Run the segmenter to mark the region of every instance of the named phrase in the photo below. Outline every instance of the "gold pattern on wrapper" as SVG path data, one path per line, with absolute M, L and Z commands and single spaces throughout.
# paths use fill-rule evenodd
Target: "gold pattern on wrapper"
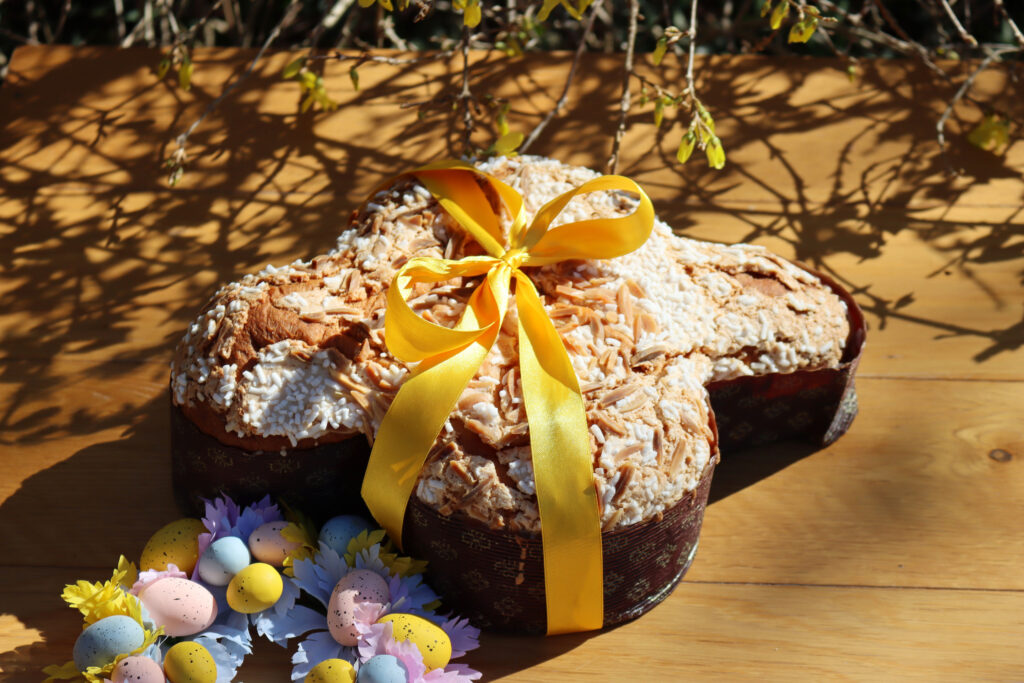
M 511 286 L 514 279 L 523 395 L 528 420 L 542 534 L 548 634 L 598 629 L 603 621 L 601 529 L 584 404 L 571 362 L 534 286 L 521 267 L 546 265 L 566 260 L 611 259 L 638 249 L 652 233 L 654 214 L 650 199 L 634 181 L 620 176 L 601 176 L 546 203 L 527 225 L 522 197 L 512 187 L 460 161 L 442 161 L 405 174 L 419 180 L 443 207 L 488 253 L 484 256 L 471 256 L 458 260 L 417 257 L 409 260 L 395 276 L 388 291 L 384 333 L 389 352 L 401 361 L 419 364 L 399 391 L 378 430 L 361 492 L 371 512 L 396 542 L 400 540 L 406 507 L 428 452 L 467 383 L 475 375 L 497 337 L 508 308 Z M 442 327 L 418 316 L 406 301 L 415 284 L 441 282 L 457 277 L 483 277 L 455 328 Z M 635 210 L 626 216 L 569 222 L 549 230 L 551 223 L 575 196 L 597 191 L 624 191 L 639 197 Z M 499 214 L 480 185 L 486 184 L 496 195 L 512 220 L 506 247 Z

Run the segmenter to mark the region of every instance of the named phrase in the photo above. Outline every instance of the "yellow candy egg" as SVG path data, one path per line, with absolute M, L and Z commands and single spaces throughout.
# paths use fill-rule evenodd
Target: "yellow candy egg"
M 393 636 L 396 641 L 405 641 L 412 642 L 420 651 L 423 657 L 423 661 L 428 670 L 445 667 L 449 662 L 452 654 L 452 647 L 450 639 L 443 629 L 424 618 L 411 614 L 396 613 L 382 616 L 377 623 L 385 623 L 389 622 L 393 624 Z
M 158 530 L 147 542 L 141 554 L 140 570 L 166 570 L 168 564 L 175 564 L 180 571 L 191 573 L 198 559 L 198 536 L 208 531 L 199 519 L 185 518 L 171 523 Z
M 283 593 L 283 581 L 278 571 L 273 567 L 264 563 L 254 563 L 245 568 L 234 576 L 228 585 L 226 596 L 227 602 L 232 609 L 240 613 L 251 614 L 260 612 L 273 606 Z
M 164 672 L 171 683 L 215 683 L 217 678 L 217 670 L 215 662 L 208 650 L 203 646 L 193 642 L 179 642 L 170 648 L 164 658 Z
M 336 658 L 325 660 L 316 665 L 307 675 L 304 680 L 304 683 L 354 683 L 357 674 L 352 664 L 345 660 Z

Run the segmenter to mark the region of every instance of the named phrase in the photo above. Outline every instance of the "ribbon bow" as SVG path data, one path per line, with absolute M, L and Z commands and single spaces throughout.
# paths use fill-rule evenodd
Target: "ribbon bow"
M 603 622 L 603 576 L 600 515 L 593 479 L 593 468 L 584 403 L 571 362 L 534 286 L 521 268 L 577 259 L 607 259 L 627 254 L 643 244 L 652 231 L 654 211 L 649 198 L 634 181 L 620 176 L 601 176 L 546 203 L 527 227 L 522 197 L 511 186 L 460 161 L 442 161 L 410 172 L 488 254 L 455 260 L 413 257 L 397 272 L 388 291 L 384 338 L 390 352 L 401 361 L 419 364 L 397 393 L 377 432 L 361 492 L 372 514 L 396 542 L 401 542 L 405 509 L 427 455 L 467 383 L 474 376 L 498 336 L 507 308 L 513 278 L 519 323 L 518 340 L 523 399 L 529 424 L 535 484 L 542 531 L 548 634 L 598 629 Z M 407 300 L 415 284 L 440 282 L 459 277 L 486 276 L 469 298 L 465 309 L 454 329 L 434 324 L 414 313 Z M 627 216 L 579 221 L 548 228 L 573 197 L 595 191 L 625 190 L 640 197 L 635 211 Z M 501 215 L 481 186 L 491 187 L 512 220 L 506 249 L 501 227 Z

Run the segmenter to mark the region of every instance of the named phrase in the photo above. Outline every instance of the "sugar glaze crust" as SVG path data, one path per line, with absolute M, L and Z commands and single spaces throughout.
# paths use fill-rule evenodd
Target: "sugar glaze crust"
M 603 527 L 614 529 L 655 517 L 696 487 L 713 453 L 706 384 L 741 376 L 838 367 L 849 330 L 844 303 L 812 275 L 757 246 L 708 244 L 676 236 L 659 220 L 649 241 L 633 254 L 607 261 L 568 262 L 528 270 L 568 350 L 584 394 Z M 220 289 L 186 333 L 172 362 L 172 399 L 199 428 L 227 444 L 252 449 L 300 448 L 365 434 L 371 439 L 409 368 L 389 356 L 383 342 L 384 296 L 395 271 L 412 255 L 456 258 L 481 252 L 417 182 L 402 179 L 361 207 L 328 255 L 251 275 Z M 539 529 L 527 425 L 519 382 L 514 309 L 488 358 L 464 392 L 429 455 L 416 489 L 418 499 L 445 514 L 461 513 L 493 527 L 531 534 Z M 482 167 L 522 192 L 530 216 L 551 198 L 599 174 L 535 156 L 486 162 Z M 426 318 L 454 325 L 476 281 L 454 281 L 415 290 L 411 305 Z M 595 193 L 574 199 L 555 223 L 628 213 L 633 200 L 621 194 Z

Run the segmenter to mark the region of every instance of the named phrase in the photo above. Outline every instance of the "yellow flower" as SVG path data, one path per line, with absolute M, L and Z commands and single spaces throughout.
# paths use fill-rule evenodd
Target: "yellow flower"
M 104 583 L 81 581 L 65 586 L 62 597 L 68 605 L 79 610 L 83 615 L 86 626 L 107 617 L 118 615 L 129 616 L 141 626 L 145 635 L 142 645 L 131 652 L 119 654 L 112 662 L 103 667 L 89 667 L 85 672 L 79 672 L 73 661 L 57 666 L 48 666 L 42 671 L 50 677 L 45 682 L 61 680 L 74 680 L 101 683 L 109 679 L 117 663 L 126 657 L 138 654 L 150 647 L 163 632 L 162 627 L 151 632 L 142 621 L 142 606 L 138 598 L 125 591 L 136 581 L 138 573 L 136 567 L 121 555 L 118 566 L 112 573 L 112 578 Z
M 350 541 L 344 558 L 349 567 L 354 567 L 356 563 L 356 556 L 377 544 L 381 544 L 380 552 L 378 556 L 383 564 L 388 568 L 391 574 L 403 577 L 423 573 L 428 563 L 424 560 L 418 560 L 391 552 L 392 546 L 390 541 L 384 542 L 385 530 L 379 530 L 371 531 L 365 530 Z
M 480 4 L 480 0 L 453 0 L 453 8 L 464 13 L 464 24 L 466 27 L 473 28 L 479 24 L 482 16 L 482 12 Z
M 544 0 L 544 4 L 538 14 L 538 21 L 546 21 L 551 11 L 560 4 L 565 7 L 567 11 L 574 19 L 579 20 L 582 16 L 583 12 L 593 3 L 593 0 L 578 0 L 575 6 L 570 0 Z
M 358 0 L 359 6 L 365 8 L 369 7 L 375 4 L 375 2 L 388 11 L 393 11 L 394 8 L 391 0 Z
M 283 562 L 283 573 L 288 576 L 294 576 L 293 567 L 295 563 L 312 557 L 317 553 L 318 537 L 315 525 L 309 517 L 298 511 L 292 509 L 282 502 L 286 517 L 290 523 L 281 532 L 281 536 L 286 540 L 299 544 L 297 548 L 288 553 Z

